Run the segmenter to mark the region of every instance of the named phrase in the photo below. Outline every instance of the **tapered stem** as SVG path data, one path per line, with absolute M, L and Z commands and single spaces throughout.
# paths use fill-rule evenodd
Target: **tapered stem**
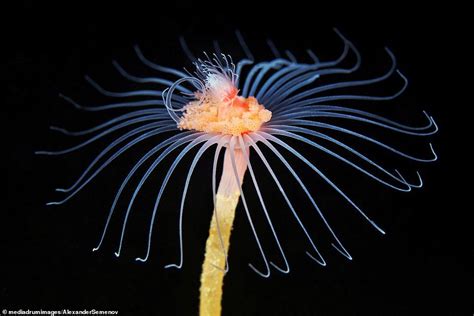
M 223 280 L 225 275 L 226 259 L 226 254 L 228 254 L 230 237 L 236 209 L 240 195 L 240 189 L 237 183 L 233 167 L 230 153 L 230 149 L 226 149 L 223 167 L 223 171 L 216 196 L 215 207 L 211 222 L 209 234 L 206 245 L 205 257 L 201 277 L 200 300 L 200 316 L 220 316 L 221 312 L 221 305 L 223 290 Z M 247 168 L 246 158 L 239 148 L 234 151 L 235 162 L 237 169 L 237 174 L 241 184 Z

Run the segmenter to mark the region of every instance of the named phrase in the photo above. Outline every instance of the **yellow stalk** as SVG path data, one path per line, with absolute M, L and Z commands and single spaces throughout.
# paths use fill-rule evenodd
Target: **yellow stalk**
M 216 196 L 215 209 L 212 218 L 209 232 L 209 236 L 206 242 L 206 246 L 205 257 L 201 277 L 200 300 L 200 316 L 221 316 L 221 305 L 223 290 L 223 280 L 225 275 L 224 271 L 226 264 L 226 259 L 225 254 L 228 254 L 230 237 L 236 209 L 240 195 L 240 189 L 237 183 L 230 155 L 230 149 L 226 149 L 223 167 L 223 171 Z M 240 149 L 235 149 L 234 153 L 238 176 L 241 185 L 247 167 L 246 158 Z

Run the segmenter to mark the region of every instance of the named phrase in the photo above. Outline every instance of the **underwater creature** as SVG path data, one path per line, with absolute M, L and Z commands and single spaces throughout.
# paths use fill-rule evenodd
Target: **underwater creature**
M 306 51 L 312 62 L 299 62 L 289 50 L 282 54 L 270 40 L 268 44 L 274 55 L 273 59 L 257 63 L 241 34 L 237 32 L 237 37 L 246 58 L 235 62 L 230 55 L 222 54 L 218 48 L 215 53 L 196 59 L 184 41 L 180 40 L 184 50 L 195 66 L 192 72 L 170 68 L 153 63 L 135 45 L 135 52 L 143 64 L 158 72 L 176 78 L 172 80 L 159 77 L 140 77 L 130 74 L 115 61 L 113 65 L 124 78 L 136 83 L 151 83 L 164 87 L 160 89 L 113 92 L 106 90 L 86 75 L 86 80 L 104 96 L 127 100 L 99 106 L 82 106 L 68 96 L 60 95 L 68 102 L 83 111 L 106 111 L 116 109 L 131 109 L 128 113 L 118 116 L 95 127 L 83 131 L 73 132 L 56 127 L 52 129 L 71 136 L 93 135 L 89 139 L 71 148 L 59 151 L 41 151 L 36 153 L 46 155 L 61 155 L 75 151 L 116 131 L 125 131 L 102 150 L 89 165 L 72 186 L 56 190 L 66 194 L 65 198 L 49 205 L 63 204 L 78 193 L 118 157 L 146 140 L 165 133 L 173 133 L 140 157 L 121 183 L 110 208 L 103 232 L 94 251 L 100 249 L 115 213 L 118 201 L 131 180 L 144 165 L 148 166 L 134 189 L 125 213 L 116 255 L 120 255 L 129 217 L 139 192 L 166 157 L 173 153 L 178 154 L 169 167 L 157 194 L 149 223 L 146 253 L 135 260 L 142 262 L 148 261 L 152 242 L 155 220 L 165 189 L 177 166 L 192 149 L 197 149 L 185 178 L 179 213 L 179 259 L 165 268 L 181 268 L 183 264 L 183 217 L 185 201 L 195 166 L 206 151 L 214 148 L 213 170 L 211 175 L 214 206 L 201 277 L 200 315 L 220 315 L 224 275 L 229 269 L 228 258 L 230 237 L 237 204 L 241 201 L 261 257 L 261 268 L 249 263 L 250 268 L 264 278 L 270 277 L 272 268 L 282 273 L 290 273 L 290 266 L 262 194 L 252 161 L 259 158 L 312 248 L 305 253 L 313 260 L 324 267 L 326 262 L 288 195 L 281 180 L 262 148 L 272 153 L 272 158 L 281 162 L 303 191 L 333 240 L 332 246 L 345 258 L 352 260 L 351 255 L 333 229 L 316 200 L 288 159 L 290 155 L 300 160 L 331 187 L 363 218 L 381 234 L 386 234 L 337 184 L 312 161 L 290 145 L 285 139 L 300 141 L 356 170 L 387 187 L 404 192 L 421 187 L 423 183 L 417 171 L 418 181 L 411 184 L 398 170 L 390 171 L 344 141 L 330 135 L 329 131 L 354 137 L 414 162 L 432 162 L 438 158 L 429 142 L 431 157 L 425 158 L 415 157 L 373 137 L 344 126 L 345 122 L 375 127 L 381 130 L 415 136 L 431 136 L 439 130 L 433 118 L 424 111 L 427 123 L 423 126 L 409 126 L 365 110 L 334 104 L 338 101 L 381 101 L 392 100 L 401 95 L 407 86 L 407 78 L 398 70 L 394 54 L 386 47 L 385 51 L 391 65 L 384 74 L 370 79 L 341 81 L 320 84 L 321 78 L 354 73 L 361 65 L 360 54 L 354 45 L 335 29 L 343 45 L 342 54 L 332 61 L 322 61 L 310 50 Z M 272 234 L 284 265 L 278 265 L 268 259 L 252 217 L 252 205 L 248 204 L 242 186 L 247 170 Z M 341 89 L 361 87 L 380 83 L 393 76 L 400 78 L 400 88 L 392 94 L 381 96 L 358 94 L 336 94 Z M 339 66 L 351 53 L 356 61 L 349 67 Z M 327 142 L 353 157 L 349 158 L 328 148 Z M 217 168 L 222 162 L 222 176 L 217 184 Z M 137 97 L 146 99 L 128 101 Z

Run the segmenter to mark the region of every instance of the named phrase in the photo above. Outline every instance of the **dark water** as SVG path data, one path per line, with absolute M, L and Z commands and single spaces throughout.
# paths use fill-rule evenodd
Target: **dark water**
M 17 12 L 19 17 L 5 29 L 9 35 L 3 48 L 8 54 L 2 63 L 4 149 L 7 196 L 2 205 L 1 235 L 0 308 L 15 309 L 119 310 L 119 315 L 197 315 L 200 266 L 212 207 L 210 173 L 213 153 L 206 154 L 195 172 L 187 199 L 184 223 L 184 265 L 182 271 L 166 270 L 162 267 L 178 259 L 178 213 L 185 173 L 192 160 L 185 158 L 170 182 L 156 222 L 150 260 L 145 264 L 133 261 L 145 252 L 151 208 L 163 177 L 174 157 L 167 159 L 151 178 L 138 197 L 129 223 L 121 258 L 115 258 L 124 211 L 137 179 L 133 180 L 120 202 L 101 250 L 92 252 L 98 241 L 116 190 L 135 161 L 162 138 L 153 139 L 128 153 L 108 168 L 78 195 L 62 206 L 48 207 L 44 203 L 62 196 L 55 188 L 71 184 L 93 158 L 114 136 L 97 142 L 76 153 L 55 157 L 43 157 L 32 155 L 37 149 L 57 149 L 72 146 L 77 141 L 48 130 L 48 125 L 59 125 L 75 130 L 92 126 L 125 111 L 90 113 L 78 111 L 57 96 L 60 91 L 84 105 L 98 105 L 113 101 L 100 95 L 82 78 L 86 73 L 110 91 L 137 90 L 141 85 L 129 82 L 118 74 L 110 62 L 115 59 L 132 74 L 145 77 L 158 74 L 140 63 L 132 47 L 137 43 L 148 58 L 162 65 L 192 69 L 179 45 L 178 36 L 183 35 L 196 55 L 213 49 L 212 40 L 218 40 L 223 50 L 238 59 L 244 57 L 233 32 L 240 29 L 257 59 L 272 57 L 264 41 L 270 37 L 280 50 L 289 49 L 299 58 L 306 58 L 305 49 L 311 48 L 324 60 L 336 59 L 342 47 L 331 27 L 336 27 L 361 50 L 362 70 L 350 78 L 361 79 L 382 74 L 391 65 L 383 46 L 389 46 L 399 59 L 399 67 L 411 84 L 402 98 L 389 102 L 346 102 L 342 104 L 389 116 L 413 125 L 425 123 L 422 109 L 434 116 L 441 130 L 436 136 L 426 138 L 399 137 L 381 130 L 361 130 L 419 156 L 429 157 L 428 142 L 432 142 L 441 160 L 432 164 L 409 163 L 350 138 L 342 138 L 392 170 L 399 166 L 409 180 L 416 180 L 415 170 L 420 170 L 425 182 L 424 188 L 405 194 L 388 190 L 346 166 L 309 147 L 290 142 L 338 183 L 388 234 L 382 236 L 309 169 L 295 159 L 289 159 L 318 201 L 354 259 L 351 263 L 330 246 L 331 240 L 304 194 L 275 157 L 269 158 L 328 264 L 323 268 L 304 255 L 311 248 L 258 159 L 255 166 L 262 190 L 292 269 L 288 276 L 273 270 L 270 279 L 263 279 L 248 269 L 247 262 L 264 267 L 242 207 L 238 209 L 231 242 L 230 271 L 225 280 L 223 315 L 469 315 L 472 311 L 472 247 L 469 243 L 471 204 L 464 204 L 459 179 L 468 176 L 455 171 L 460 165 L 458 151 L 465 147 L 460 132 L 455 131 L 462 109 L 471 105 L 456 101 L 455 81 L 463 81 L 453 73 L 460 61 L 454 54 L 463 50 L 462 30 L 447 22 L 450 12 L 439 10 L 444 22 L 434 14 L 418 14 L 409 7 L 391 11 L 390 7 L 349 11 L 339 15 L 320 9 L 310 18 L 293 15 L 242 15 L 232 11 L 225 15 L 200 12 L 198 3 L 183 3 L 171 13 L 190 8 L 199 14 L 171 16 L 145 14 L 163 10 L 158 4 L 151 6 L 129 5 L 143 9 L 141 16 L 118 17 L 111 12 L 96 19 L 89 16 L 97 7 L 59 8 L 27 3 Z M 248 177 L 245 189 L 269 259 L 282 263 Z M 338 92 L 345 93 L 387 95 L 399 88 L 401 81 L 395 77 L 380 85 Z M 336 76 L 332 80 L 343 80 L 348 77 Z M 355 60 L 350 55 L 345 66 Z

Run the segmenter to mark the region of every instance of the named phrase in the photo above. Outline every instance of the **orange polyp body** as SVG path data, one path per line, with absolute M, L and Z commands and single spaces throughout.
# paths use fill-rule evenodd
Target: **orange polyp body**
M 247 99 L 238 97 L 240 98 L 234 98 L 232 102 L 232 106 L 239 107 L 246 109 L 248 109 L 249 105 L 249 100 L 247 100 L 254 97 L 247 98 Z
M 221 84 L 217 84 L 208 91 L 195 95 L 200 96 L 200 100 L 189 102 L 184 108 L 185 111 L 178 124 L 179 129 L 185 129 L 194 130 L 211 133 L 216 133 L 227 134 L 237 136 L 246 133 L 258 130 L 262 124 L 269 121 L 272 115 L 263 105 L 259 104 L 256 98 L 252 97 L 245 98 L 237 95 L 239 90 L 233 86 L 229 88 L 228 83 L 226 82 Z M 224 94 L 214 90 L 222 87 L 220 86 L 226 86 L 226 93 Z
M 231 90 L 224 99 L 226 101 L 232 101 L 236 98 L 238 93 L 238 89 L 234 87 Z

